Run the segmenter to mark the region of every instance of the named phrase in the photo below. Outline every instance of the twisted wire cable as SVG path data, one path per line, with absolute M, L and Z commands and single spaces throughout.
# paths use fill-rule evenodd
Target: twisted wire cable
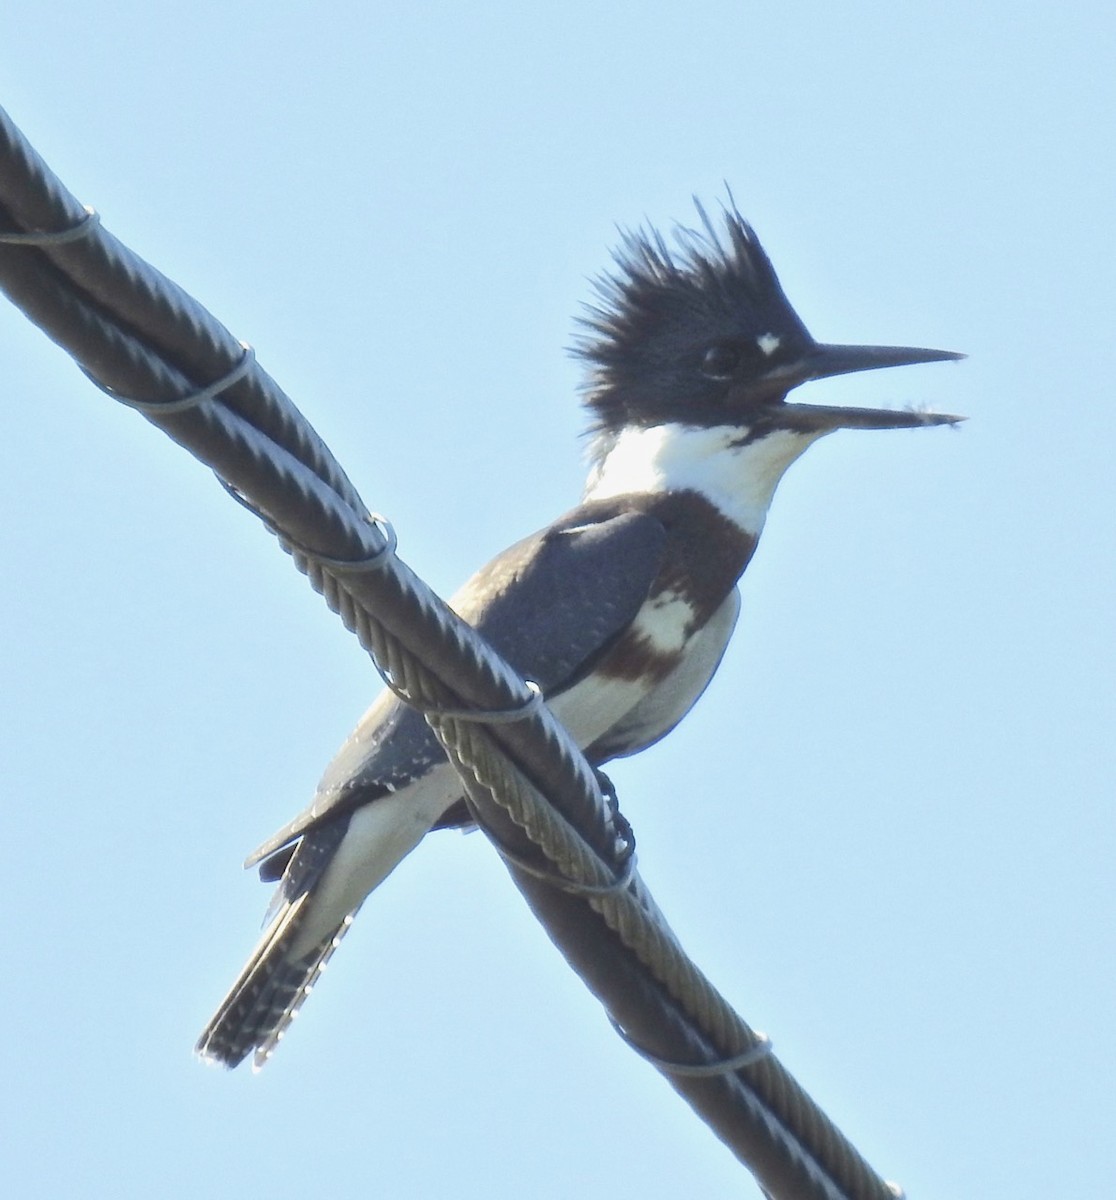
M 195 387 L 228 373 L 240 356 L 240 343 L 216 318 L 171 280 L 138 256 L 97 223 L 84 230 L 84 236 L 23 247 L 31 271 L 40 276 L 49 269 L 63 276 L 88 309 L 109 312 L 120 329 L 130 331 L 159 354 L 167 364 L 178 367 Z M 85 227 L 88 211 L 62 184 L 8 116 L 0 108 L 0 161 L 4 164 L 2 225 L 21 232 L 46 233 Z M 358 493 L 310 423 L 270 377 L 260 369 L 226 394 L 226 403 L 355 506 L 360 504 Z
M 616 853 L 622 837 L 589 766 L 549 710 L 532 705 L 528 687 L 398 559 L 343 470 L 302 414 L 224 326 L 188 295 L 120 243 L 69 193 L 0 108 L 0 287 L 112 397 L 129 404 L 201 460 L 276 533 L 283 548 L 399 690 L 423 710 L 462 778 L 483 828 L 511 852 L 508 868 L 539 919 L 633 1045 L 640 1048 L 755 1175 L 772 1200 L 893 1200 L 897 1190 L 877 1176 L 683 952 L 636 872 L 624 888 L 608 886 L 625 866 Z M 486 725 L 459 710 L 504 710 L 525 706 L 522 720 Z M 517 864 L 517 857 L 571 883 L 572 891 L 557 888 Z M 686 1074 L 692 1064 L 710 1064 L 715 1074 Z M 377 570 L 346 569 L 376 559 Z
M 755 1032 L 739 1017 L 685 953 L 657 909 L 638 874 L 627 891 L 586 894 L 584 899 L 663 988 L 677 1007 L 706 1038 L 716 1059 L 763 1051 L 744 1067 L 713 1084 L 735 1089 L 776 1128 L 798 1170 L 826 1195 L 896 1197 L 895 1187 L 879 1179 L 851 1144 L 841 1135 L 791 1075 L 769 1052 L 766 1037 Z M 475 779 L 567 878 L 598 884 L 607 881 L 606 869 L 556 810 L 539 796 L 506 758 L 485 745 L 489 730 L 466 722 L 449 722 L 434 726 L 463 777 Z M 690 1065 L 653 1062 L 674 1083 L 691 1075 Z M 813 1154 L 796 1145 L 799 1130 L 811 1130 Z

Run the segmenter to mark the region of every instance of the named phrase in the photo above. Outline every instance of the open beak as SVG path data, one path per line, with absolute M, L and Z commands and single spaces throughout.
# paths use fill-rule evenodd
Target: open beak
M 823 344 L 816 344 L 796 362 L 774 369 L 768 379 L 787 391 L 808 381 L 881 368 L 962 359 L 965 355 L 953 352 L 922 348 Z M 779 426 L 821 433 L 841 428 L 886 429 L 958 423 L 965 418 L 959 416 L 925 412 L 826 406 L 785 402 L 777 406 Z

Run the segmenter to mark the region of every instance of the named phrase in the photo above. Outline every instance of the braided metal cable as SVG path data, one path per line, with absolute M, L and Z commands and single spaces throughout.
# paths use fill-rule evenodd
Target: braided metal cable
M 22 250 L 36 275 L 52 269 L 65 277 L 90 309 L 111 312 L 118 324 L 132 332 L 186 376 L 192 388 L 228 373 L 240 357 L 240 343 L 222 324 L 175 283 L 129 249 L 98 223 L 81 237 L 62 242 L 50 241 Z M 6 114 L 0 108 L 0 162 L 4 163 L 2 224 L 26 232 L 49 232 L 77 227 L 89 212 L 65 187 Z M 326 482 L 349 502 L 359 507 L 358 493 L 310 423 L 270 377 L 260 369 L 230 390 L 225 400 L 266 436 Z M 153 394 L 164 397 L 175 394 L 164 391 Z
M 0 287 L 110 395 L 139 407 L 145 417 L 206 464 L 268 524 L 300 569 L 399 689 L 422 709 L 514 709 L 531 699 L 524 683 L 397 558 L 341 467 L 296 407 L 211 314 L 90 219 L 0 109 Z M 896 1193 L 870 1169 L 772 1055 L 711 1077 L 671 1074 L 669 1063 L 716 1063 L 762 1044 L 687 957 L 636 873 L 627 887 L 591 894 L 564 893 L 514 865 L 508 866 L 528 901 L 566 955 L 634 1043 L 659 1058 L 661 1071 L 778 1200 L 891 1200 Z M 491 725 L 434 712 L 427 718 L 463 779 L 484 827 L 516 854 L 568 880 L 595 888 L 616 879 L 619 832 L 592 771 L 564 729 L 542 707 L 509 724 Z M 383 559 L 375 571 L 348 571 L 341 564 Z
M 736 1054 L 760 1045 L 763 1040 L 739 1017 L 685 953 L 659 914 L 652 898 L 637 875 L 628 891 L 581 897 L 667 992 L 677 1011 L 703 1034 L 714 1057 Z M 493 742 L 500 731 L 466 720 L 433 717 L 430 723 L 463 777 L 481 786 L 557 873 L 569 880 L 599 886 L 612 880 L 615 867 L 592 850 L 554 806 L 546 802 Z M 825 1196 L 894 1200 L 895 1190 L 878 1176 L 776 1059 L 768 1057 L 750 1067 L 742 1086 L 757 1109 L 766 1114 L 772 1138 L 785 1150 L 788 1163 Z M 347 580 L 337 578 L 318 564 L 302 559 L 327 596 L 336 599 L 340 614 L 361 642 L 420 704 L 444 705 L 450 697 L 440 679 L 403 648 L 369 613 L 346 594 Z M 667 1070 L 663 1072 L 677 1087 L 680 1081 Z M 805 1131 L 800 1143 L 794 1131 Z
M 766 1048 L 766 1038 L 750 1029 L 688 957 L 661 916 L 637 874 L 626 891 L 584 895 L 584 900 L 634 955 L 714 1048 L 714 1057 L 730 1057 Z M 462 775 L 475 779 L 565 877 L 597 886 L 608 881 L 608 868 L 591 852 L 568 822 L 527 783 L 505 756 L 493 752 L 486 729 L 466 721 L 436 722 L 435 729 Z M 796 1141 L 792 1130 L 811 1130 L 811 1154 L 802 1153 L 799 1165 L 806 1172 L 818 1171 L 818 1180 L 836 1187 L 834 1195 L 895 1198 L 894 1188 L 880 1179 L 774 1056 L 765 1053 L 744 1069 L 739 1083 L 748 1088 L 784 1131 L 790 1147 Z M 655 1063 L 674 1082 L 669 1064 Z

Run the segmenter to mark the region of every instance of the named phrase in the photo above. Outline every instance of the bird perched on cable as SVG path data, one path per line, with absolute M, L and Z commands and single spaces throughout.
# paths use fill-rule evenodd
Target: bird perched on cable
M 626 235 L 613 272 L 598 282 L 599 300 L 584 319 L 579 352 L 590 367 L 585 402 L 591 419 L 590 472 L 580 505 L 499 555 L 467 582 L 450 604 L 520 672 L 541 687 L 550 706 L 595 766 L 643 750 L 671 731 L 703 693 L 719 664 L 739 614 L 737 583 L 756 547 L 774 491 L 785 470 L 813 442 L 838 428 L 883 429 L 952 423 L 945 415 L 791 403 L 787 393 L 807 381 L 853 372 L 962 357 L 933 349 L 818 344 L 795 313 L 752 229 L 734 209 L 725 210 L 720 231 L 700 208 L 702 230 L 678 230 L 676 249 L 652 231 Z M 233 1067 L 253 1051 L 257 1068 L 266 1062 L 365 898 L 432 829 L 468 824 L 462 787 L 422 715 L 387 691 L 371 707 L 325 773 L 312 805 L 247 859 L 278 887 L 262 939 L 196 1046 L 201 1057 Z

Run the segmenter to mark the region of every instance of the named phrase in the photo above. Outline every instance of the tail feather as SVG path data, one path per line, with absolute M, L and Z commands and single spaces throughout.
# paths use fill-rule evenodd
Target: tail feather
M 259 1070 L 266 1063 L 311 990 L 318 977 L 352 922 L 352 913 L 311 950 L 295 958 L 290 955 L 302 925 L 309 894 L 305 892 L 294 901 L 282 905 L 233 986 L 202 1033 L 195 1048 L 201 1059 L 233 1068 L 254 1051 L 254 1069 Z

